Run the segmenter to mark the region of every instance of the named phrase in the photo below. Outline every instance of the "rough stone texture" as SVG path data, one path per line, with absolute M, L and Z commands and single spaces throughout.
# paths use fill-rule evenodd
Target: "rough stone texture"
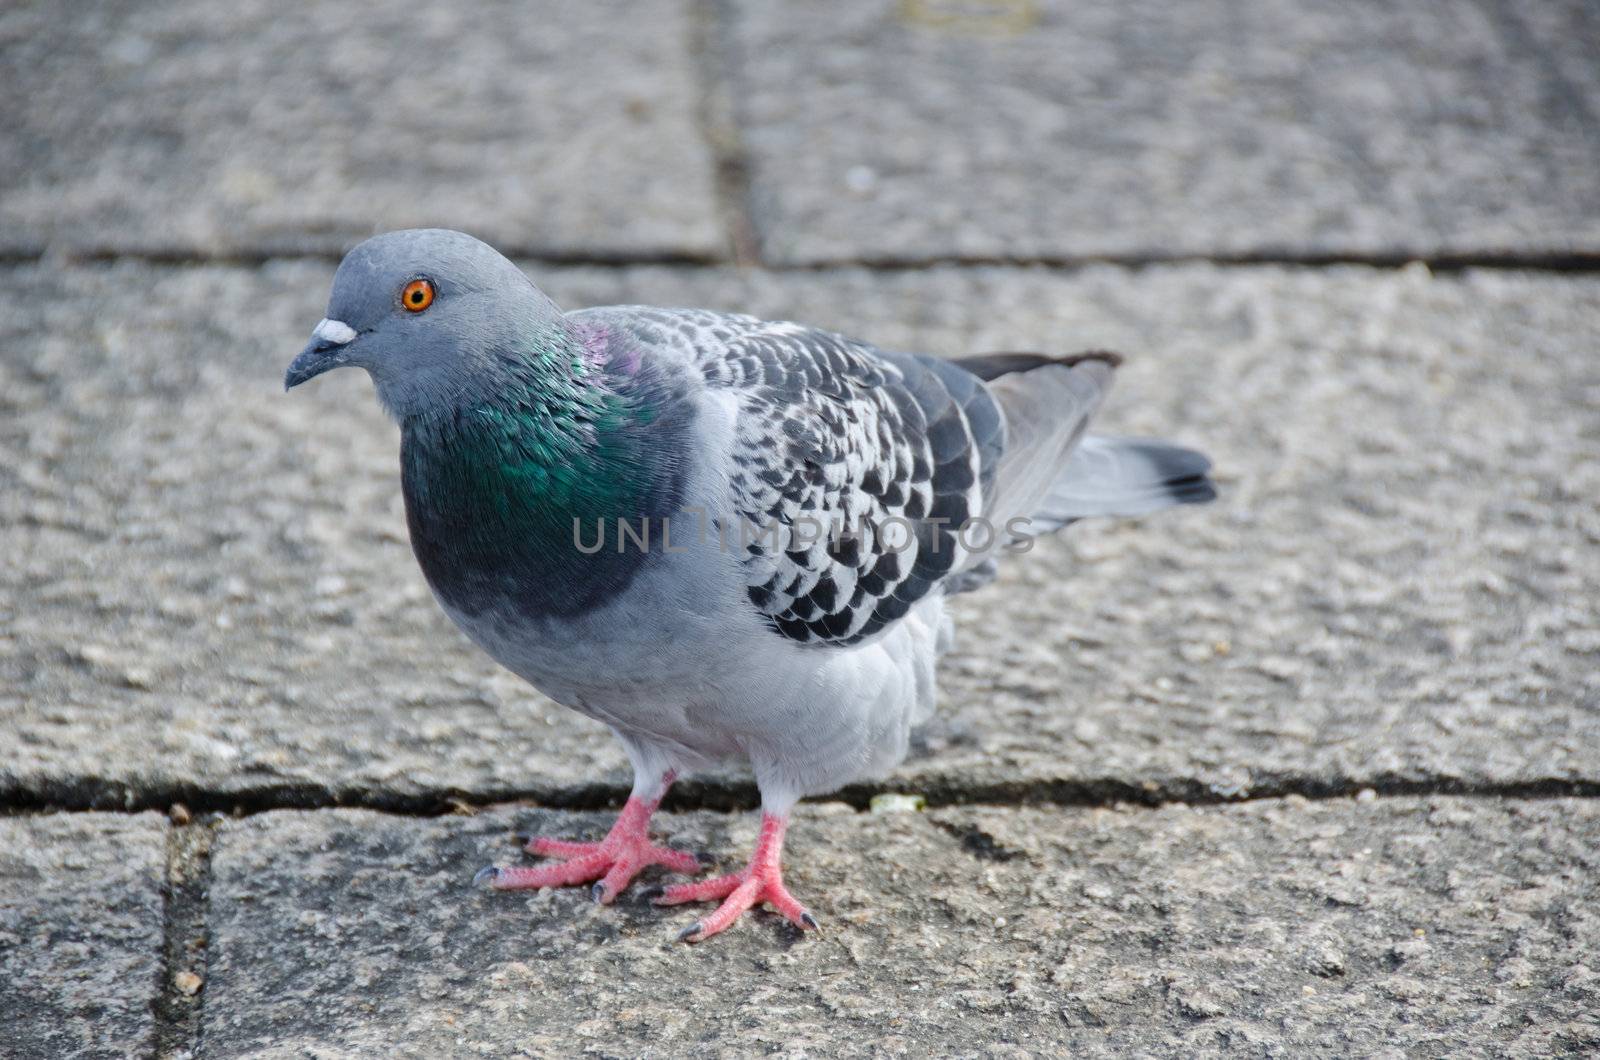
M 941 669 L 945 702 L 914 759 L 889 784 L 936 795 L 1153 791 L 1206 799 L 1288 787 L 1595 784 L 1600 696 L 1600 435 L 1599 284 L 1581 277 L 1184 266 L 1144 270 L 979 270 L 799 275 L 653 269 L 548 271 L 539 278 L 568 305 L 617 300 L 707 304 L 806 319 L 894 345 L 946 353 L 997 348 L 1109 346 L 1132 353 L 1102 425 L 1202 445 L 1216 458 L 1223 501 L 1134 523 L 1079 526 L 1008 565 L 999 584 L 957 600 L 958 648 Z M 404 540 L 393 430 L 358 373 L 339 373 L 285 397 L 279 375 L 321 310 L 329 268 L 283 263 L 260 270 L 24 267 L 7 272 L 13 305 L 0 330 L 0 595 L 0 743 L 26 752 L 0 761 L 0 786 L 78 801 L 193 784 L 226 793 L 278 787 L 386 799 L 448 790 L 580 798 L 591 783 L 626 789 L 625 759 L 601 727 L 546 702 L 470 648 L 432 604 Z
M 856 815 L 839 806 L 804 806 L 792 835 L 786 880 L 823 920 L 823 934 L 803 939 L 765 912 L 695 949 L 672 941 L 694 912 L 651 908 L 630 897 L 605 910 L 577 891 L 493 895 L 466 882 L 480 861 L 513 857 L 512 830 L 598 833 L 601 817 L 502 809 L 471 819 L 398 819 L 360 811 L 266 814 L 224 827 L 214 862 L 211 962 L 202 1036 L 209 1055 L 632 1055 L 647 1045 L 667 1055 L 1022 1055 L 1063 1048 L 1075 1055 L 1574 1055 L 1600 1048 L 1596 834 L 1600 805 L 1588 800 L 1517 801 L 1407 798 L 1310 803 L 1297 799 L 1204 809 L 1119 810 L 959 808 L 918 815 Z M 708 848 L 732 862 L 754 838 L 754 815 L 662 816 L 657 829 L 685 848 Z
M 726 5 L 733 95 L 750 164 L 754 217 L 768 261 L 797 262 L 885 259 L 1209 255 L 1433 255 L 1600 252 L 1600 63 L 1600 12 L 1585 0 L 1418 5 L 1366 1 L 1323 6 L 1288 0 L 1242 6 L 1223 0 L 1178 4 L 1163 0 L 1052 3 L 1033 0 L 834 0 L 822 5 L 764 1 Z
M 101 814 L 0 818 L 0 1055 L 21 1060 L 69 1057 L 122 1057 L 147 1053 L 153 1045 L 154 1027 L 151 1005 L 159 989 L 163 921 L 164 821 L 154 813 L 127 817 Z
M 724 243 L 713 202 L 711 156 L 698 131 L 687 0 L 526 5 L 507 0 L 468 8 L 445 4 L 308 5 L 289 12 L 269 0 L 216 5 L 199 0 L 103 0 L 74 6 L 69 18 L 52 4 L 9 4 L 0 13 L 0 249 L 15 254 L 47 245 L 73 250 L 164 253 L 338 252 L 374 230 L 432 224 L 469 229 L 530 252 L 587 255 L 716 254 Z

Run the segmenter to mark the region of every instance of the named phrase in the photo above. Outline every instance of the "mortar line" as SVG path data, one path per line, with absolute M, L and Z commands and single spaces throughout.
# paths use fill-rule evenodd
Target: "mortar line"
M 1206 265 L 1222 269 L 1286 268 L 1307 270 L 1347 266 L 1393 271 L 1421 264 L 1436 273 L 1450 274 L 1474 270 L 1588 275 L 1600 273 L 1600 251 L 1465 252 L 1429 255 L 1398 251 L 1366 254 L 1272 251 L 1213 254 L 1113 254 L 1046 256 L 1010 256 L 846 257 L 798 263 L 738 262 L 775 275 L 820 274 L 851 271 L 899 275 L 937 269 L 1020 269 L 1073 273 L 1096 267 L 1120 268 L 1132 272 L 1173 266 Z M 185 249 L 134 251 L 88 248 L 80 250 L 0 250 L 0 268 L 47 264 L 68 267 L 125 264 L 172 268 L 254 268 L 273 263 L 338 264 L 343 253 L 331 250 L 277 251 L 261 249 L 209 254 Z M 608 271 L 660 266 L 690 271 L 723 270 L 736 262 L 715 255 L 685 252 L 569 253 L 503 243 L 499 248 L 509 258 L 530 269 L 590 268 Z
M 942 779 L 852 785 L 809 802 L 843 802 L 860 811 L 868 809 L 874 795 L 917 794 L 932 808 L 971 806 L 1146 807 L 1177 805 L 1203 807 L 1296 797 L 1318 802 L 1350 798 L 1370 789 L 1376 797 L 1547 798 L 1600 798 L 1600 780 L 1544 778 L 1494 783 L 1467 783 L 1451 778 L 1405 778 L 1389 777 L 1321 779 L 1301 776 L 1257 779 L 1246 791 L 1222 792 L 1196 779 L 1173 779 L 1163 783 L 1137 783 L 1115 778 L 1039 781 L 1004 781 L 974 785 L 953 784 Z M 364 809 L 394 816 L 426 818 L 473 812 L 490 806 L 518 803 L 557 811 L 594 812 L 619 808 L 630 790 L 626 783 L 599 783 L 572 789 L 507 789 L 473 792 L 450 788 L 412 793 L 292 787 L 219 792 L 179 786 L 134 793 L 111 786 L 84 785 L 71 792 L 0 791 L 0 817 L 91 812 L 136 813 L 184 807 L 183 812 L 241 818 L 278 810 L 309 812 L 331 809 Z M 690 778 L 675 788 L 662 805 L 665 812 L 747 812 L 759 807 L 759 797 L 753 783 L 697 782 Z
M 726 29 L 728 23 L 725 0 L 695 0 L 690 9 L 690 58 L 699 89 L 695 118 L 713 162 L 713 199 L 726 234 L 732 264 L 743 267 L 762 266 L 759 234 L 754 218 L 748 154 L 744 149 L 728 72 L 732 64 L 726 61 L 733 44 Z
M 171 1057 L 191 1057 L 200 1055 L 201 1020 L 208 969 L 208 940 L 206 932 L 212 871 L 211 854 L 218 823 L 217 818 L 188 817 L 178 824 L 179 813 L 174 809 L 167 834 L 166 877 L 163 882 L 163 937 L 159 988 L 152 1007 L 155 1024 L 154 1056 L 159 1060 Z M 189 975 L 198 977 L 196 981 L 185 981 Z

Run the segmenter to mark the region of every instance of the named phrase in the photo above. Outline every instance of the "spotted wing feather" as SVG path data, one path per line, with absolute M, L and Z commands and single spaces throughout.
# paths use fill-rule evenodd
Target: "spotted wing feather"
M 820 329 L 706 311 L 628 308 L 641 339 L 686 345 L 707 386 L 731 393 L 738 407 L 731 485 L 734 508 L 745 525 L 721 530 L 742 551 L 748 599 L 778 633 L 804 644 L 851 645 L 870 638 L 900 618 L 958 567 L 965 556 L 957 529 L 980 513 L 1005 441 L 999 409 L 977 376 L 935 358 L 889 353 Z

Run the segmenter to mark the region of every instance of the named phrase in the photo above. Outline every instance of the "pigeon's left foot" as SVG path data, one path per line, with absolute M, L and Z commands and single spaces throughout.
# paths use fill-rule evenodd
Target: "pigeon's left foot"
M 654 902 L 660 906 L 699 901 L 722 900 L 722 904 L 713 913 L 689 926 L 679 936 L 681 941 L 700 942 L 730 927 L 745 911 L 764 902 L 801 929 L 816 930 L 819 926 L 817 919 L 794 898 L 783 884 L 780 864 L 782 843 L 787 824 L 787 815 L 763 814 L 761 832 L 748 867 L 740 872 L 709 880 L 668 887 Z
M 599 842 L 576 842 L 536 837 L 527 844 L 528 852 L 563 859 L 546 865 L 502 868 L 489 867 L 479 872 L 475 882 L 487 879 L 495 890 L 512 890 L 573 885 L 595 881 L 591 892 L 596 902 L 609 905 L 642 869 L 659 864 L 676 873 L 690 874 L 700 872 L 701 864 L 694 855 L 650 842 L 647 829 L 649 820 L 661 800 L 630 797 L 608 835 Z

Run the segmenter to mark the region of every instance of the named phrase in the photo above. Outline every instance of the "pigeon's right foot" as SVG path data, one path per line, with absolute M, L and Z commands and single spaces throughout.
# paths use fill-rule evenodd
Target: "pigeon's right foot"
M 671 886 L 653 901 L 659 905 L 673 905 L 690 902 L 721 901 L 716 911 L 686 927 L 678 936 L 681 941 L 698 942 L 724 931 L 746 911 L 763 903 L 770 905 L 781 915 L 803 930 L 818 930 L 818 921 L 784 886 L 781 870 L 781 850 L 788 819 L 785 815 L 763 814 L 761 833 L 749 865 L 742 871 L 722 877 Z
M 630 797 L 608 835 L 599 842 L 578 842 L 536 837 L 526 845 L 529 852 L 562 860 L 550 864 L 501 868 L 491 867 L 479 871 L 474 882 L 487 881 L 494 890 L 514 890 L 576 885 L 593 881 L 592 895 L 599 904 L 610 904 L 641 870 L 651 865 L 660 865 L 675 873 L 698 874 L 702 865 L 694 855 L 650 842 L 647 830 L 649 820 L 660 801 Z

